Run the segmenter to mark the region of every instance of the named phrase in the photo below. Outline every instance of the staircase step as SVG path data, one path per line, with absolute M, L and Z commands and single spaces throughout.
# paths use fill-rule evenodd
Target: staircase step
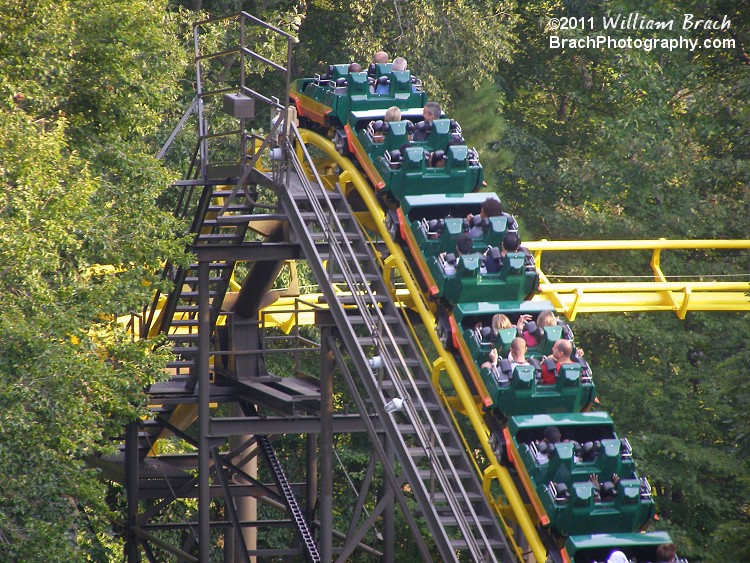
M 467 499 L 474 504 L 478 502 L 483 502 L 484 496 L 481 492 L 473 491 L 467 491 Z M 437 504 L 443 504 L 448 501 L 446 493 L 440 491 L 436 491 L 431 495 L 433 501 Z M 450 498 L 455 498 L 454 494 L 450 492 Z
M 407 337 L 403 336 L 394 336 L 394 343 L 399 346 L 403 346 L 411 342 Z M 357 338 L 361 345 L 370 345 L 373 343 L 371 334 L 367 336 L 361 336 L 357 337 Z
M 235 198 L 223 212 L 249 212 L 252 210 L 252 206 L 245 201 Z M 224 207 L 223 203 L 211 203 L 207 209 L 208 213 L 219 213 Z M 231 193 L 222 191 L 213 193 L 213 198 L 216 199 L 228 197 Z
M 397 424 L 397 428 L 399 432 L 403 435 L 411 435 L 415 433 L 414 427 L 410 424 Z M 441 423 L 436 423 L 435 426 L 438 432 L 441 434 L 448 432 L 450 428 L 447 424 Z
M 421 459 L 427 456 L 427 452 L 424 448 L 420 447 L 410 447 L 406 449 L 412 459 Z M 446 446 L 446 450 L 449 456 L 453 457 L 463 455 L 463 450 L 459 448 L 455 447 L 450 447 Z
M 293 198 L 300 209 L 310 203 L 306 193 L 302 191 L 298 191 L 293 194 Z M 343 198 L 342 194 L 340 192 L 326 191 L 327 199 L 333 203 L 339 204 Z M 327 206 L 321 194 L 316 194 L 316 200 L 321 206 L 325 207 Z
M 368 282 L 380 281 L 381 277 L 379 273 L 364 272 L 362 277 L 358 274 L 354 274 L 355 283 L 360 283 L 363 279 Z M 333 273 L 329 274 L 329 278 L 332 283 L 345 283 L 345 279 L 342 273 Z
M 488 535 L 488 540 L 490 545 L 493 550 L 499 550 L 503 553 L 506 553 L 507 551 L 505 544 L 500 540 L 492 537 Z M 468 544 L 465 539 L 461 538 L 451 539 L 451 545 L 457 550 L 468 550 Z
M 234 262 L 210 262 L 209 265 L 209 270 L 218 270 L 233 269 L 235 264 Z M 198 271 L 200 264 L 198 263 L 192 263 L 189 265 L 189 269 L 194 271 Z
M 426 410 L 432 412 L 439 411 L 442 407 L 438 404 L 432 401 L 422 399 L 424 400 L 422 402 L 416 401 L 412 401 L 415 409 L 419 412 Z M 423 405 L 424 403 L 424 409 Z
M 332 239 L 342 244 L 346 239 L 353 246 L 358 240 L 354 237 L 355 233 L 344 233 L 340 232 L 326 233 L 319 231 L 308 231 L 308 237 L 314 242 L 324 242 L 329 241 Z
M 235 233 L 203 233 L 198 235 L 197 239 L 197 243 L 205 242 L 216 243 L 214 242 L 233 241 L 241 241 L 244 235 L 239 235 Z
M 378 303 L 390 303 L 391 299 L 390 295 L 377 294 L 373 294 L 371 298 L 369 295 L 364 295 L 361 297 L 367 301 L 374 299 Z M 354 296 L 345 294 L 337 296 L 338 302 L 344 305 L 356 305 L 357 303 Z M 325 300 L 321 298 L 321 302 L 325 302 Z
M 245 226 L 254 219 L 257 219 L 257 215 L 244 213 L 240 214 L 224 214 L 212 220 L 204 220 L 203 225 L 208 227 L 213 226 L 225 227 Z
M 183 291 L 179 294 L 180 299 L 197 299 L 199 295 L 199 291 Z M 217 297 L 223 293 L 215 290 L 209 290 L 208 296 L 211 298 Z
M 173 347 L 171 350 L 175 355 L 190 356 L 190 357 L 197 356 L 198 352 L 198 347 Z
M 170 326 L 183 327 L 198 327 L 198 319 L 173 319 L 170 324 Z
M 473 477 L 473 473 L 469 470 L 460 468 L 456 468 L 455 473 L 458 478 L 462 481 L 464 481 Z M 434 475 L 430 469 L 419 469 L 418 472 L 419 475 L 422 480 L 428 480 Z M 452 474 L 446 474 L 447 478 L 451 481 L 455 480 L 454 479 Z
M 209 283 L 214 284 L 227 283 L 228 278 L 221 276 L 209 276 Z M 198 276 L 186 276 L 183 283 L 190 284 L 196 284 L 200 281 Z
M 173 360 L 167 362 L 166 367 L 169 369 L 191 369 L 196 366 L 196 362 L 193 360 Z
M 369 252 L 363 251 L 358 251 L 357 249 L 353 249 L 353 253 L 352 255 L 358 262 L 363 264 L 370 260 L 370 256 Z M 319 244 L 318 249 L 319 247 L 318 253 L 322 261 L 327 261 L 332 259 L 332 253 L 327 249 L 330 247 L 321 248 Z
M 457 520 L 454 514 L 447 508 L 442 515 L 441 513 L 439 517 L 442 523 L 449 526 L 454 526 L 458 525 Z M 477 520 L 467 515 L 467 519 L 471 522 L 476 522 L 483 527 L 487 524 L 492 523 L 492 517 L 485 515 L 477 515 Z
M 380 387 L 383 391 L 385 393 L 392 391 L 396 388 L 393 382 L 389 380 L 385 380 L 380 383 Z M 430 381 L 418 379 L 413 382 L 417 388 L 422 389 L 430 388 L 432 386 Z
M 353 309 L 352 314 L 348 315 L 349 321 L 353 326 L 357 326 L 362 325 L 369 324 L 369 320 L 364 317 L 356 312 L 357 311 Z M 385 315 L 384 319 L 387 324 L 398 323 L 399 317 L 391 315 Z M 375 321 L 378 322 L 378 319 Z
M 167 337 L 168 340 L 174 342 L 195 342 L 196 344 L 199 339 L 200 334 L 196 332 L 191 333 L 176 333 L 168 334 Z

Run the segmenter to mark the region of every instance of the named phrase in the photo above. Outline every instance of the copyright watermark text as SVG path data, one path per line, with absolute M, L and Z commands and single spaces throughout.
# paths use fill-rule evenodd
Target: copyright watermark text
M 548 43 L 550 49 L 635 49 L 649 51 L 657 49 L 664 50 L 688 50 L 692 52 L 701 49 L 734 49 L 737 43 L 733 37 L 705 37 L 707 31 L 723 32 L 733 27 L 731 20 L 725 15 L 718 19 L 710 19 L 700 18 L 693 14 L 684 14 L 672 19 L 654 19 L 636 12 L 631 13 L 601 16 L 549 18 L 546 29 L 550 33 Z M 687 32 L 677 36 L 667 32 Z M 700 33 L 702 37 L 693 37 L 690 33 Z M 661 37 L 659 31 L 669 35 Z M 587 34 L 581 37 L 582 32 Z

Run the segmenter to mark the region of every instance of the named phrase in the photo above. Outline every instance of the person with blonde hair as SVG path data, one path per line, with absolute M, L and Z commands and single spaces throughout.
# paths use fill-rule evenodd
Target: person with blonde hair
M 387 109 L 384 117 L 384 121 L 387 122 L 401 121 L 401 110 L 396 106 L 392 106 Z
M 511 372 L 517 365 L 525 365 L 528 363 L 525 356 L 527 349 L 525 341 L 522 338 L 518 337 L 511 342 L 510 351 L 508 355 L 508 359 L 511 365 Z M 497 348 L 493 347 L 488 354 L 489 361 L 483 362 L 480 368 L 493 368 L 498 366 L 499 354 Z
M 495 335 L 500 330 L 505 329 L 512 328 L 512 324 L 509 318 L 505 314 L 499 313 L 492 316 L 491 327 Z
M 538 345 L 539 341 L 537 336 L 528 330 L 526 325 L 531 321 L 532 315 L 524 314 L 519 316 L 517 327 L 519 333 L 526 342 L 529 347 L 534 347 Z M 536 323 L 537 330 L 547 326 L 554 326 L 557 324 L 558 320 L 553 311 L 549 310 L 546 310 L 539 313 Z
M 620 550 L 614 550 L 609 556 L 606 563 L 630 563 L 630 561 L 626 555 Z

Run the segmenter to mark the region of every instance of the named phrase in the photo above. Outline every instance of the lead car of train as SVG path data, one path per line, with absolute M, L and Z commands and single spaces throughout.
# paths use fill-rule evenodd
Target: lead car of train
M 559 340 L 568 340 L 575 351 L 573 333 L 564 322 L 524 324 L 524 334 L 514 325 L 552 309 L 550 302 L 530 301 L 539 283 L 533 257 L 521 247 L 503 250 L 503 239 L 518 228 L 512 216 L 502 211 L 497 194 L 482 190 L 485 184 L 478 153 L 466 143 L 459 124 L 445 115 L 425 122 L 423 109 L 428 100 L 419 82 L 407 71 L 394 71 L 390 64 L 377 64 L 362 72 L 349 72 L 349 65 L 331 65 L 325 75 L 295 80 L 290 93 L 302 125 L 328 136 L 340 152 L 356 161 L 385 208 L 389 230 L 403 246 L 427 297 L 438 302 L 438 331 L 446 348 L 455 354 L 466 377 L 483 402 L 500 461 L 510 467 L 524 487 L 555 560 L 590 563 L 605 561 L 613 550 L 621 550 L 631 561 L 656 561 L 656 546 L 672 542 L 666 532 L 643 532 L 654 517 L 654 504 L 648 481 L 637 474 L 630 442 L 617 434 L 608 413 L 590 410 L 597 398 L 589 364 L 573 352 L 570 363 L 548 364 L 544 379 L 542 362 Z M 508 358 L 513 339 L 521 336 L 527 341 L 527 363 L 512 365 Z M 384 121 L 386 110 L 394 105 L 400 109 L 401 120 Z M 491 214 L 479 212 L 487 198 L 498 200 Z M 512 326 L 493 326 L 493 317 L 503 314 Z M 491 350 L 497 351 L 497 362 L 490 361 Z M 465 248 L 461 251 L 457 246 L 460 238 Z

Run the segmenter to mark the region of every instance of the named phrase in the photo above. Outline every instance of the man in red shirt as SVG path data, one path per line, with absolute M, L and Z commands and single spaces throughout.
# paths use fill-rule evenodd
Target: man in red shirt
M 555 384 L 556 373 L 559 372 L 560 368 L 563 364 L 572 363 L 571 356 L 573 348 L 571 341 L 564 339 L 559 339 L 554 343 L 551 354 L 546 359 L 552 358 L 555 362 L 556 368 L 554 373 L 546 367 L 546 362 L 543 362 L 542 369 L 542 380 L 543 384 Z

